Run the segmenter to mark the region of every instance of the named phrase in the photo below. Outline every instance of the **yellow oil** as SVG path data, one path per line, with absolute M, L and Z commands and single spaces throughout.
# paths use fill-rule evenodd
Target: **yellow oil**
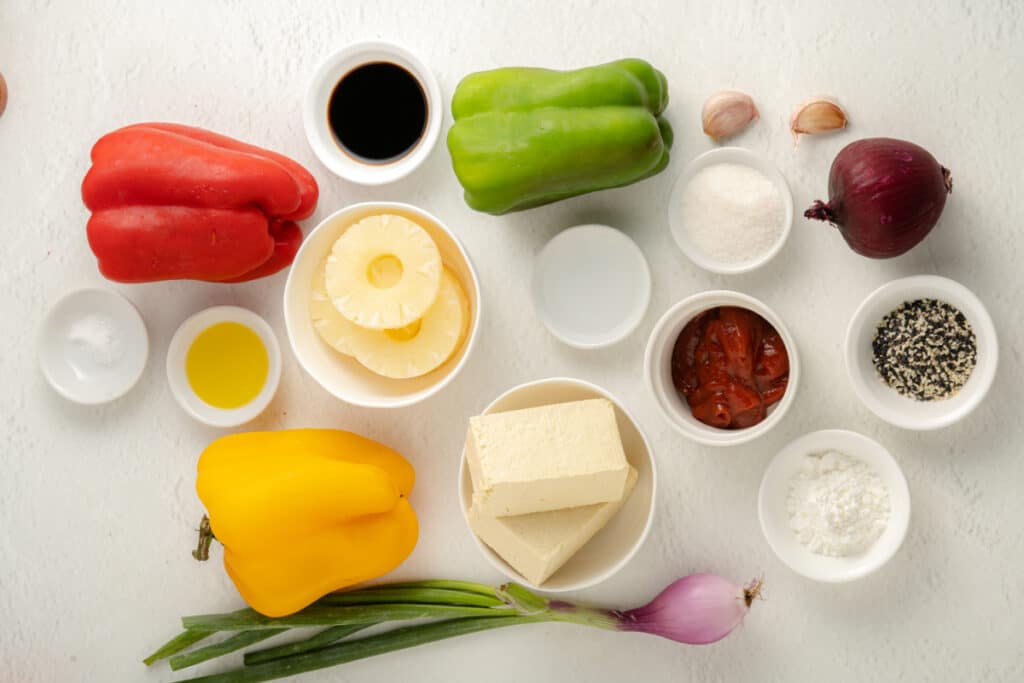
M 234 322 L 221 322 L 213 325 L 202 332 L 195 338 L 186 355 L 185 366 L 186 377 L 195 394 L 204 402 L 217 408 L 232 409 L 246 405 L 258 396 L 266 382 L 269 370 L 269 355 L 260 337 L 247 326 Z

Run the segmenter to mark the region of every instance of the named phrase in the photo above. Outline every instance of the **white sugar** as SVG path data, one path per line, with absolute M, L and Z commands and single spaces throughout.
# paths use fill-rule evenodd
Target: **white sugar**
M 678 210 L 682 212 L 681 222 L 689 240 L 702 252 L 712 259 L 730 264 L 742 264 L 758 258 L 770 249 L 782 236 L 785 213 L 783 198 L 777 186 L 766 176 L 757 170 L 741 164 L 722 163 L 709 166 L 696 173 L 684 189 Z

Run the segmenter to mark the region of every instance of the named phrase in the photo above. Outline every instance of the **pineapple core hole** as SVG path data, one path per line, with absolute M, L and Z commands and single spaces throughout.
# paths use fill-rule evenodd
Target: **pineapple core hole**
M 401 261 L 393 255 L 384 255 L 376 258 L 370 262 L 367 272 L 367 278 L 370 284 L 375 287 L 381 289 L 387 289 L 393 287 L 400 281 L 404 270 Z
M 420 330 L 421 324 L 421 320 L 417 320 L 401 328 L 385 329 L 384 333 L 394 341 L 403 342 L 408 341 L 417 336 Z

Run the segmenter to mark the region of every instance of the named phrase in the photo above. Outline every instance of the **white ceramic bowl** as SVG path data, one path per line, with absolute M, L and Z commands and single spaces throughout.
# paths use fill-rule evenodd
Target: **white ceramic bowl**
M 641 322 L 648 308 L 651 292 L 651 277 L 647 261 L 637 244 L 624 233 L 608 226 L 591 224 L 572 227 L 560 232 L 541 249 L 535 260 L 531 290 L 535 312 L 547 329 L 560 341 L 575 348 L 590 349 L 610 346 L 631 334 Z
M 91 288 L 72 291 L 59 300 L 47 314 L 41 328 L 38 345 L 38 356 L 41 369 L 49 384 L 62 396 L 77 403 L 92 405 L 109 402 L 125 394 L 137 383 L 146 365 L 149 347 L 146 327 L 138 311 L 127 299 L 112 291 Z M 102 343 L 106 348 L 92 349 L 88 347 Z
M 377 185 L 395 181 L 407 175 L 420 165 L 431 152 L 438 139 L 443 117 L 443 104 L 440 88 L 434 75 L 422 61 L 402 46 L 384 41 L 370 41 L 350 45 L 331 56 L 318 69 L 309 84 L 304 102 L 303 121 L 308 141 L 320 161 L 332 172 L 349 181 L 365 185 Z M 423 135 L 413 148 L 397 159 L 388 162 L 372 163 L 357 159 L 342 148 L 330 128 L 327 115 L 329 102 L 335 87 L 342 78 L 357 67 L 376 62 L 390 62 L 404 68 L 417 78 L 427 98 L 427 118 Z
M 758 502 L 760 523 L 766 539 L 778 558 L 796 572 L 812 580 L 835 583 L 850 581 L 868 575 L 881 567 L 895 554 L 903 542 L 909 525 L 911 505 L 907 482 L 897 462 L 883 446 L 865 436 L 846 430 L 822 430 L 805 435 L 792 442 L 779 452 L 768 466 L 760 486 Z M 792 477 L 800 471 L 805 455 L 835 450 L 863 461 L 876 470 L 888 490 L 890 505 L 890 515 L 887 527 L 873 545 L 864 554 L 848 557 L 833 557 L 816 554 L 800 543 L 796 535 L 789 527 L 787 500 Z
M 649 442 L 634 418 L 615 397 L 600 387 L 580 380 L 567 378 L 549 378 L 523 384 L 510 389 L 493 401 L 482 413 L 487 414 L 594 398 L 606 398 L 614 404 L 620 434 L 627 459 L 638 472 L 638 479 L 633 491 L 616 516 L 541 586 L 531 584 L 469 530 L 483 556 L 499 571 L 514 581 L 542 591 L 557 592 L 580 590 L 597 584 L 614 575 L 635 555 L 650 531 L 655 505 L 657 474 L 655 459 Z M 468 528 L 468 513 L 472 500 L 472 481 L 463 451 L 459 481 L 459 500 Z
M 735 274 L 751 271 L 766 264 L 781 250 L 789 235 L 793 220 L 793 199 L 787 181 L 777 167 L 768 159 L 747 149 L 736 147 L 720 147 L 708 151 L 693 159 L 683 170 L 673 187 L 668 206 L 668 218 L 672 235 L 679 248 L 697 265 L 712 272 L 724 274 Z M 710 166 L 721 163 L 738 164 L 753 168 L 768 177 L 778 188 L 784 203 L 784 222 L 781 233 L 774 244 L 755 259 L 739 263 L 724 262 L 708 254 L 697 246 L 689 237 L 682 219 L 680 207 L 684 189 L 697 173 Z
M 950 425 L 966 416 L 980 404 L 992 384 L 998 364 L 998 340 L 992 320 L 981 301 L 966 287 L 950 279 L 932 275 L 919 275 L 892 281 L 872 292 L 862 303 L 852 317 L 846 335 L 845 356 L 848 373 L 855 392 L 868 409 L 882 419 L 896 426 L 913 430 L 932 430 Z M 882 318 L 903 303 L 921 298 L 931 298 L 947 302 L 962 312 L 974 330 L 977 346 L 977 363 L 965 386 L 953 397 L 936 401 L 919 401 L 902 395 L 885 384 L 874 368 L 872 342 L 878 324 Z
M 203 310 L 186 319 L 179 327 L 172 338 L 168 349 L 166 365 L 168 379 L 172 393 L 181 407 L 196 420 L 211 426 L 224 428 L 237 426 L 255 419 L 271 402 L 279 385 L 281 373 L 281 355 L 280 348 L 273 330 L 263 318 L 248 309 L 235 306 L 215 306 Z M 223 322 L 235 322 L 247 327 L 258 335 L 268 355 L 268 374 L 262 389 L 252 401 L 237 408 L 230 409 L 220 408 L 206 403 L 196 394 L 188 380 L 185 370 L 186 356 L 196 337 L 211 326 Z
M 793 401 L 799 386 L 800 366 L 796 343 L 781 319 L 765 304 L 749 295 L 727 290 L 713 290 L 692 295 L 671 307 L 656 324 L 649 339 L 644 360 L 644 374 L 648 385 L 662 413 L 677 431 L 697 442 L 713 446 L 731 446 L 751 441 L 774 427 L 785 415 Z M 740 429 L 721 429 L 709 426 L 694 418 L 684 397 L 675 389 L 671 375 L 671 357 L 676 340 L 687 323 L 700 312 L 720 306 L 734 306 L 744 308 L 759 314 L 777 330 L 786 347 L 790 367 L 787 388 L 781 400 L 769 407 L 766 418 L 756 425 Z
M 295 258 L 287 279 L 284 296 L 285 324 L 292 349 L 301 366 L 327 391 L 345 402 L 366 407 L 391 408 L 411 405 L 434 395 L 454 379 L 461 370 L 475 345 L 480 322 L 481 298 L 478 277 L 468 254 L 455 235 L 436 217 L 414 206 L 393 202 L 367 202 L 349 206 L 334 213 L 322 221 L 305 239 Z M 365 217 L 382 213 L 401 215 L 417 223 L 429 233 L 437 245 L 445 265 L 457 275 L 470 301 L 471 322 L 466 339 L 456 354 L 443 365 L 424 376 L 408 379 L 389 379 L 373 373 L 355 360 L 336 351 L 323 341 L 311 322 L 309 304 L 314 274 L 340 235 L 349 227 Z

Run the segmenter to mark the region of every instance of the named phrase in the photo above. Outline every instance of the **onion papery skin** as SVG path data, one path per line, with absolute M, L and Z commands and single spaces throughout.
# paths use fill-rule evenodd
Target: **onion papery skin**
M 947 196 L 952 190 L 952 175 L 927 150 L 910 142 L 889 138 L 868 138 L 851 143 L 841 150 L 833 162 L 829 176 L 829 203 L 817 201 L 804 213 L 805 217 L 829 222 L 837 227 L 850 247 L 857 253 L 870 258 L 890 258 L 905 253 L 922 241 L 936 224 L 944 208 Z

